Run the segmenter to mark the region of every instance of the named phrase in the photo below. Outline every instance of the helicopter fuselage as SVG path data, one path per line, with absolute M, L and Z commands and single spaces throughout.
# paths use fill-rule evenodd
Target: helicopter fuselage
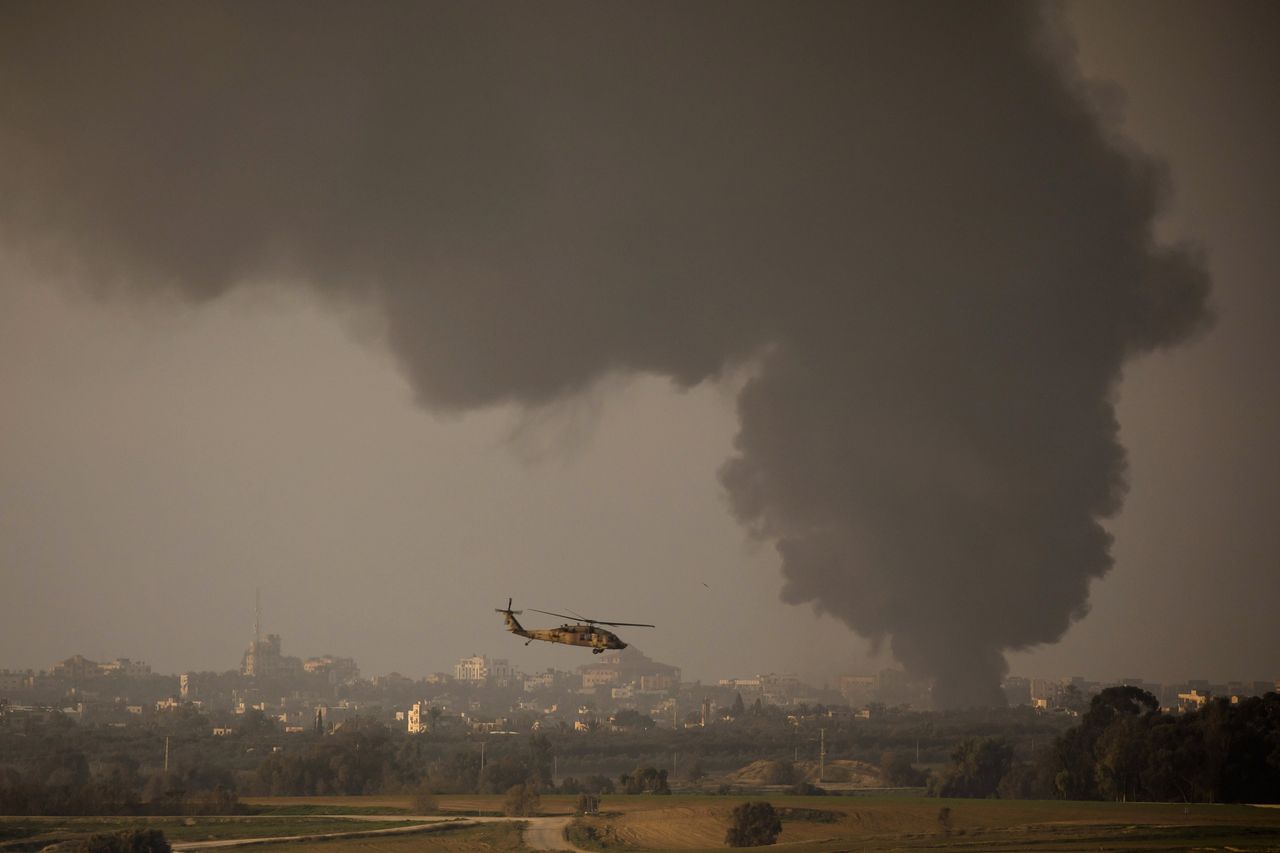
M 612 632 L 592 624 L 566 623 L 556 628 L 534 629 L 525 629 L 515 618 L 512 612 L 499 610 L 504 614 L 507 631 L 527 639 L 526 645 L 534 640 L 586 647 L 591 648 L 594 654 L 599 654 L 606 650 L 622 650 L 628 645 Z
M 526 630 L 522 634 L 531 640 L 535 639 L 549 642 L 590 647 L 597 652 L 609 649 L 623 649 L 628 645 L 610 631 L 595 626 L 579 624 L 565 624 L 556 628 Z

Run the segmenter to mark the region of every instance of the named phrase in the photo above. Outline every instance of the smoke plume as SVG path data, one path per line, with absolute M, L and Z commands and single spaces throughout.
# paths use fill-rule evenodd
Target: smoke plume
M 556 402 L 612 372 L 649 372 L 690 387 L 746 362 L 757 364 L 738 401 L 741 429 L 721 476 L 737 518 L 781 555 L 784 599 L 834 615 L 934 682 L 939 706 L 998 703 L 1004 651 L 1054 641 L 1087 610 L 1088 586 L 1111 566 L 1105 521 L 1120 509 L 1126 479 L 1113 398 L 1126 359 L 1183 340 L 1206 323 L 1207 274 L 1193 251 L 1155 244 L 1151 230 L 1166 188 L 1162 168 L 1119 142 L 1086 103 L 1065 42 L 1030 4 L 674 3 L 360 3 L 50 4 L 6 3 L 0 32 L 0 241 L 110 293 L 174 291 L 205 301 L 247 280 L 300 279 L 327 296 L 368 301 L 385 313 L 388 343 L 424 405 L 444 409 Z

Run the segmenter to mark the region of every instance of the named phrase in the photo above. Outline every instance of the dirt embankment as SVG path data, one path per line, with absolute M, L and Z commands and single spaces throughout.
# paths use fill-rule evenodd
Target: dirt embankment
M 731 785 L 750 787 L 794 784 L 801 781 L 813 784 L 827 784 L 834 783 L 849 787 L 877 788 L 884 785 L 879 768 L 865 762 L 850 760 L 830 760 L 826 762 L 819 780 L 819 763 L 815 761 L 802 761 L 791 764 L 789 773 L 788 763 L 768 760 L 758 760 L 724 776 L 724 781 Z

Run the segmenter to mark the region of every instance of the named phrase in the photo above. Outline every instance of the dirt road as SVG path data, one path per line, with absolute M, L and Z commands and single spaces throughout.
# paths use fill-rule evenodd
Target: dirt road
M 474 820 L 449 819 L 445 820 L 436 819 L 429 823 L 380 829 L 372 829 L 348 832 L 303 834 L 301 835 L 178 842 L 170 843 L 173 851 L 190 851 L 229 847 L 256 845 L 277 842 L 359 837 L 382 835 L 437 831 L 447 828 L 474 825 Z M 388 821 L 401 818 L 383 818 Z
M 322 833 L 301 835 L 181 842 L 171 844 L 174 853 L 189 853 L 200 850 L 258 845 L 277 842 L 362 837 L 377 835 L 430 832 L 476 825 L 481 823 L 522 820 L 526 825 L 523 835 L 524 844 L 534 850 L 587 852 L 573 846 L 564 839 L 564 831 L 572 817 L 507 818 L 503 817 L 479 817 L 442 819 L 430 817 L 410 817 L 406 819 L 432 821 L 418 825 L 337 833 Z M 371 823 L 389 820 L 404 820 L 405 816 L 361 816 L 344 816 Z
M 564 837 L 565 830 L 572 818 L 568 817 L 527 818 L 528 823 L 523 835 L 524 843 L 532 849 L 539 850 L 574 851 L 578 853 L 587 853 L 579 848 L 572 846 Z

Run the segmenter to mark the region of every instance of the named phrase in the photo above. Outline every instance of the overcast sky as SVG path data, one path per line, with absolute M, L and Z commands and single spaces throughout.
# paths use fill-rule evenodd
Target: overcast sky
M 194 300 L 169 290 L 91 295 L 75 264 L 54 265 L 10 241 L 0 269 L 0 668 L 45 668 L 70 655 L 143 658 L 161 672 L 234 668 L 252 635 L 254 591 L 261 587 L 265 630 L 282 634 L 286 653 L 353 655 L 365 673 L 449 671 L 456 658 L 478 652 L 506 658 L 525 670 L 584 663 L 583 649 L 523 644 L 502 631 L 498 605 L 575 611 L 606 620 L 653 622 L 659 627 L 621 632 L 643 651 L 703 680 L 785 670 L 815 680 L 887 667 L 893 660 L 837 619 L 779 599 L 784 582 L 772 542 L 749 539 L 718 476 L 739 432 L 738 394 L 752 367 L 741 363 L 690 384 L 674 369 L 608 373 L 562 404 L 529 412 L 514 401 L 449 399 L 446 415 L 419 402 L 435 380 L 405 366 L 404 343 L 375 305 L 268 277 Z M 1010 655 L 1011 671 L 1022 674 L 1232 679 L 1280 678 L 1274 625 L 1280 597 L 1280 466 L 1274 444 L 1280 432 L 1279 176 L 1280 16 L 1274 3 L 1087 3 L 1067 7 L 1085 76 L 1114 82 L 1103 101 L 1136 145 L 1168 162 L 1172 190 L 1159 235 L 1201 246 L 1212 282 L 1213 327 L 1188 343 L 1128 360 L 1118 392 L 1120 437 L 1129 454 L 1129 495 L 1110 529 L 1114 567 L 1089 587 L 1089 613 L 1058 642 Z M 488 346 L 482 336 L 472 359 L 483 363 Z M 527 628 L 556 621 L 526 613 Z

